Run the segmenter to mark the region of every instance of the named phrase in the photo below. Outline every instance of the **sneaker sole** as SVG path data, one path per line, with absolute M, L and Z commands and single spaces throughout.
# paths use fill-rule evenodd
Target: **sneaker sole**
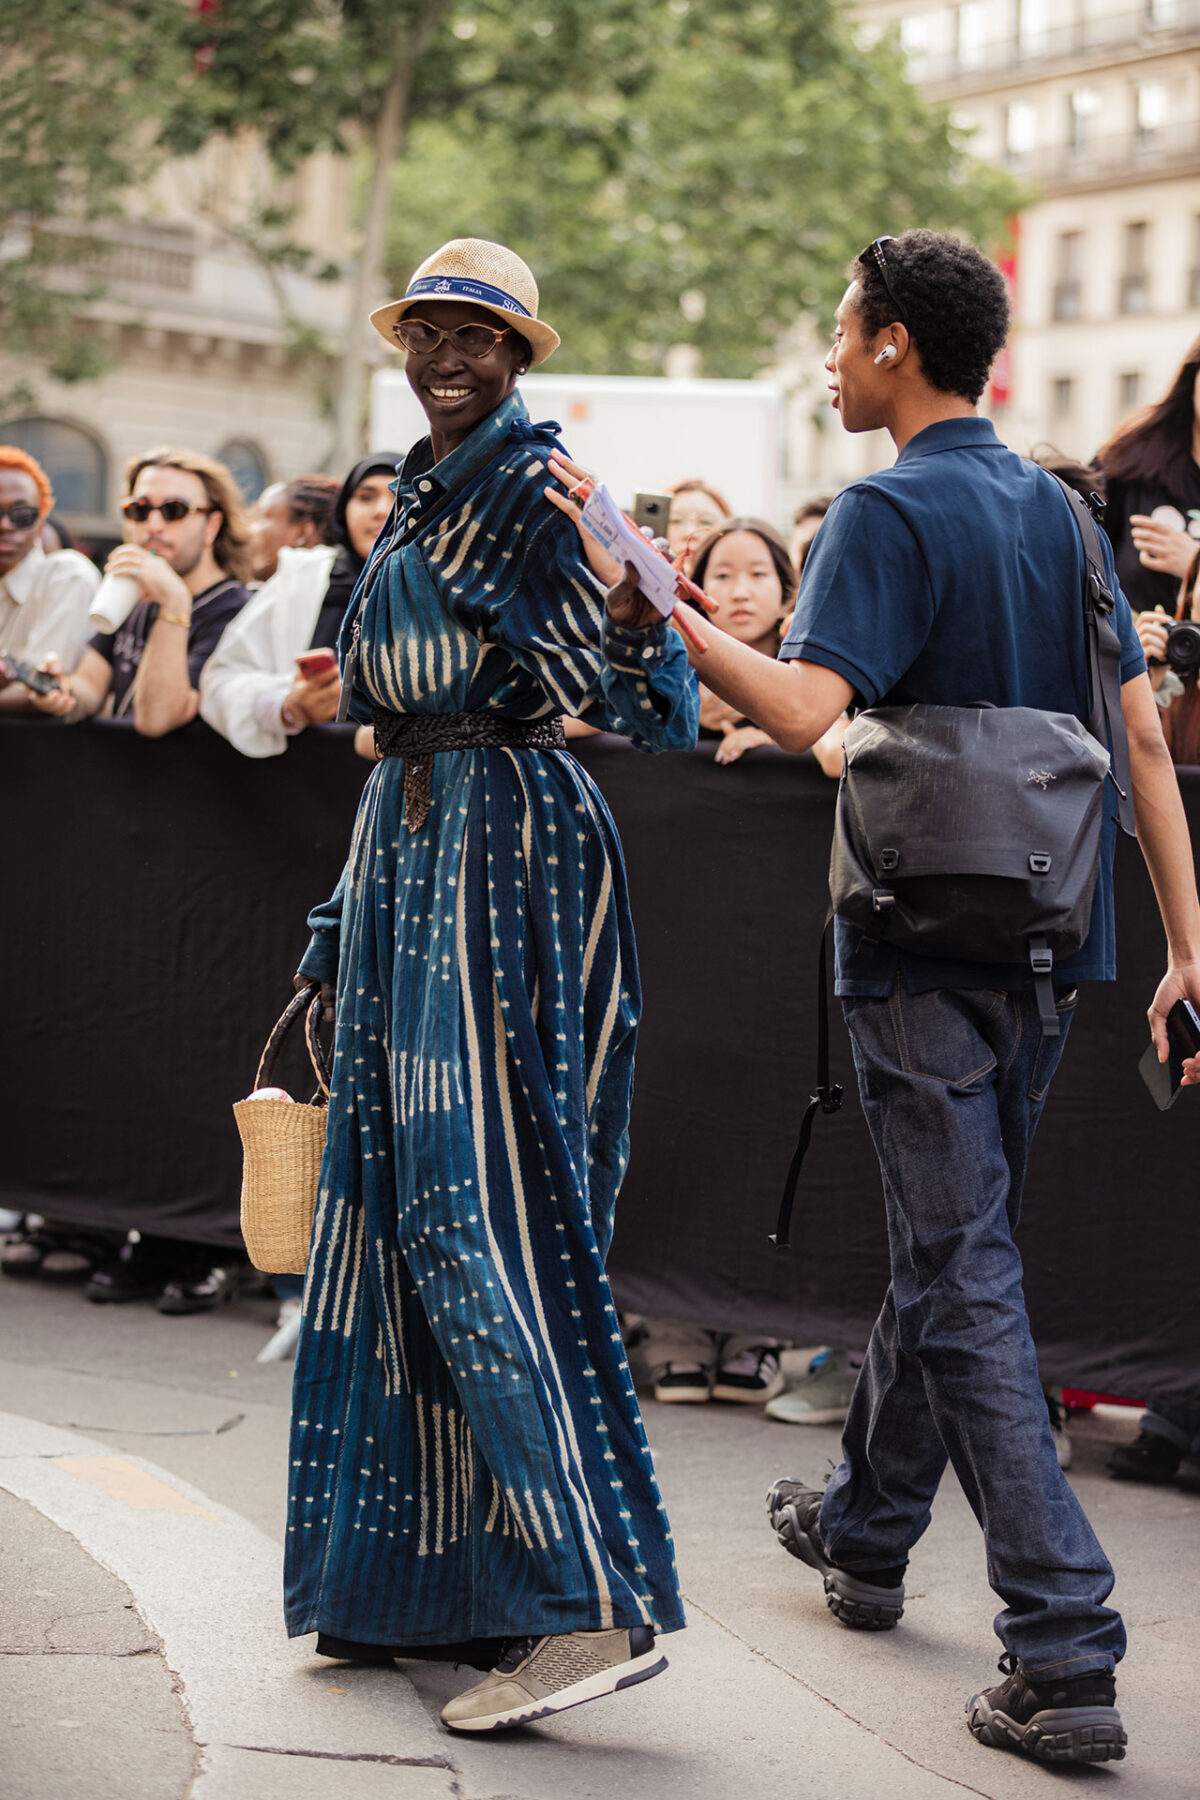
M 696 1404 L 708 1402 L 712 1395 L 708 1388 L 680 1389 L 661 1390 L 655 1387 L 653 1397 L 656 1402 L 662 1404 Z
M 848 1629 L 880 1631 L 893 1629 L 903 1616 L 905 1591 L 903 1585 L 897 1588 L 884 1588 L 859 1580 L 847 1571 L 834 1568 L 801 1525 L 795 1504 L 777 1504 L 777 1489 L 774 1485 L 767 1495 L 768 1516 L 779 1542 L 792 1555 L 823 1576 L 827 1606 L 835 1618 Z
M 669 1660 L 656 1649 L 583 1680 L 526 1706 L 470 1719 L 449 1720 L 443 1715 L 443 1722 L 450 1730 L 458 1732 L 488 1732 L 517 1727 L 629 1688 L 654 1677 L 667 1669 Z
M 845 1422 L 848 1410 L 846 1406 L 807 1411 L 801 1414 L 768 1410 L 766 1416 L 777 1422 L 794 1425 L 807 1426 L 816 1426 L 837 1425 Z
M 779 1381 L 757 1389 L 729 1386 L 719 1383 L 714 1386 L 711 1396 L 714 1401 L 761 1405 L 767 1403 L 783 1393 L 784 1380 L 780 1376 Z
M 1037 1714 L 1023 1726 L 1004 1713 L 993 1709 L 984 1694 L 977 1694 L 968 1704 L 968 1728 L 977 1740 L 988 1747 L 1013 1750 L 1042 1762 L 1092 1764 L 1125 1759 L 1127 1736 L 1116 1708 L 1100 1707 L 1049 1709 Z

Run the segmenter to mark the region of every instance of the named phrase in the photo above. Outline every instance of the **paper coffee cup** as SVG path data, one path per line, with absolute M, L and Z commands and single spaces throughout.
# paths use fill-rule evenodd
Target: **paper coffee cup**
M 135 578 L 119 575 L 104 575 L 89 609 L 89 620 L 98 632 L 109 634 L 115 633 L 126 620 L 141 597 L 141 585 Z

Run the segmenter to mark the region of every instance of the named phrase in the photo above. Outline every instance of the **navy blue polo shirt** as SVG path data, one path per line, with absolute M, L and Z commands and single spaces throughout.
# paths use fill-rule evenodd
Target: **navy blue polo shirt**
M 1087 723 L 1090 689 L 1081 595 L 1084 570 L 1082 541 L 1068 502 L 1051 475 L 1002 446 L 990 421 L 975 416 L 933 423 L 904 445 L 893 468 L 855 481 L 835 499 L 814 541 L 804 571 L 794 618 L 779 656 L 826 665 L 850 681 L 860 706 L 924 703 L 962 706 L 981 701 L 1074 714 Z M 933 959 L 886 945 L 837 920 L 837 994 L 886 996 L 899 973 L 913 992 L 942 987 L 1016 989 L 1030 983 L 1028 967 Z M 1079 951 L 1055 967 L 1056 984 L 1116 977 L 1112 863 L 1116 832 L 1116 794 L 1109 783 L 1090 935 Z M 1129 605 L 1117 587 L 1110 546 L 1101 533 L 1108 577 L 1117 598 L 1113 621 L 1122 643 L 1121 680 L 1126 682 L 1146 669 Z

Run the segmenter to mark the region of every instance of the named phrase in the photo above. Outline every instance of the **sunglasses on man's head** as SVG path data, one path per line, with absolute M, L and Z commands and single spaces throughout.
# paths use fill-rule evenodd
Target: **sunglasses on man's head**
M 145 523 L 153 512 L 158 512 L 165 523 L 178 522 L 192 513 L 208 514 L 211 507 L 195 505 L 182 499 L 169 499 L 160 503 L 154 503 L 143 497 L 133 497 L 121 502 L 121 510 L 125 518 L 135 523 Z
M 39 517 L 39 511 L 37 507 L 29 503 L 18 502 L 8 506 L 0 505 L 0 518 L 7 517 L 15 530 L 24 530 L 34 525 Z
M 496 329 L 479 323 L 470 323 L 448 330 L 444 330 L 424 320 L 407 316 L 393 325 L 393 333 L 405 350 L 415 354 L 430 354 L 447 341 L 463 354 L 475 358 L 480 358 L 490 353 L 511 328 Z
M 889 274 L 887 261 L 883 246 L 887 243 L 896 241 L 893 235 L 889 234 L 875 240 L 860 254 L 859 261 L 866 263 L 873 263 L 879 274 L 890 300 L 897 310 L 897 316 L 908 330 L 909 324 L 903 306 L 895 292 Z

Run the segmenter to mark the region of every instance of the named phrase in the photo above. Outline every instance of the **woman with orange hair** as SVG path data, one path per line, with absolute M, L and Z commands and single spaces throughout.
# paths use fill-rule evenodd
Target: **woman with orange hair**
M 0 659 L 14 658 L 36 665 L 52 653 L 64 669 L 73 670 L 81 656 L 88 634 L 88 609 L 101 577 L 93 564 L 73 550 L 65 549 L 47 555 L 41 546 L 40 531 L 52 508 L 54 496 L 49 478 L 35 459 L 16 446 L 0 445 Z M 0 714 L 36 711 L 30 689 L 0 671 Z

